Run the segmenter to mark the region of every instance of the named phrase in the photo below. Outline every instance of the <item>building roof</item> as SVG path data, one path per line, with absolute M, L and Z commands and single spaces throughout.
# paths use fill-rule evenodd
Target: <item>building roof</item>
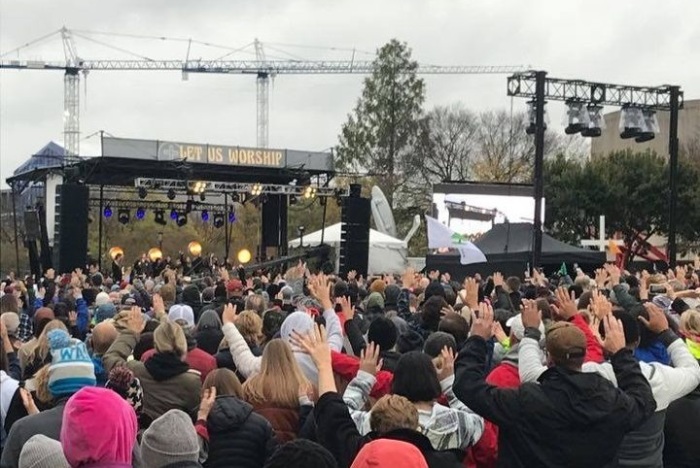
M 42 168 L 59 167 L 63 165 L 65 155 L 65 151 L 63 147 L 52 141 L 51 141 L 33 155 L 13 172 L 13 175 L 17 175 L 29 172 L 35 169 Z

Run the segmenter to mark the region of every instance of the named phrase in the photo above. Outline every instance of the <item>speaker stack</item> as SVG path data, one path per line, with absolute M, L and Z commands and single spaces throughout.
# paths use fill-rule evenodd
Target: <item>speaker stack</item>
M 55 258 L 54 265 L 58 273 L 69 273 L 78 268 L 85 268 L 86 263 L 88 238 L 89 189 L 86 185 L 64 184 L 59 187 L 56 194 L 55 229 L 54 246 L 53 250 Z
M 349 271 L 355 271 L 360 275 L 367 276 L 369 251 L 370 224 L 371 212 L 371 199 L 361 198 L 361 186 L 354 184 L 350 188 L 350 195 L 342 199 L 341 232 L 339 267 L 341 276 L 346 276 Z

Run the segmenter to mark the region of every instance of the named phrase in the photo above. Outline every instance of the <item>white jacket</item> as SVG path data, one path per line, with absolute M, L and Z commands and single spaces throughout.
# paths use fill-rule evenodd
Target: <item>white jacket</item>
M 670 331 L 666 331 L 661 338 L 666 344 L 674 367 L 658 363 L 639 362 L 642 373 L 647 378 L 657 405 L 657 412 L 666 409 L 670 403 L 686 395 L 700 385 L 700 366 L 697 361 L 688 350 L 683 341 Z M 519 345 L 519 372 L 521 383 L 538 381 L 539 376 L 548 368 L 542 364 L 543 355 L 536 340 L 525 336 Z M 596 372 L 617 386 L 617 382 L 612 365 L 608 362 L 601 363 L 587 362 L 582 365 L 582 372 Z

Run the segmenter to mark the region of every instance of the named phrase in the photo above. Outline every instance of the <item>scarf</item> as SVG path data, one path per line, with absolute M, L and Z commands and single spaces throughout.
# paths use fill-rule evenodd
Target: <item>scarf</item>
M 167 380 L 184 373 L 188 371 L 190 367 L 187 363 L 182 361 L 179 356 L 173 353 L 160 353 L 156 352 L 153 356 L 146 361 L 144 365 L 147 370 L 155 380 L 159 382 Z

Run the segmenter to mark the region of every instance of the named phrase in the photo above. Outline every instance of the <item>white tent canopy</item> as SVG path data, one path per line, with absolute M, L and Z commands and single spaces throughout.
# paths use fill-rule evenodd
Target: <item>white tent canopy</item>
M 397 239 L 370 228 L 370 246 L 369 251 L 368 274 L 397 273 L 403 272 L 406 266 L 407 258 L 407 244 L 403 240 Z M 336 259 L 339 259 L 339 253 L 341 237 L 341 222 L 333 225 L 326 227 L 323 236 L 323 242 L 335 249 Z M 320 230 L 303 236 L 303 244 L 306 248 L 321 245 L 322 231 Z M 289 248 L 296 248 L 300 246 L 300 237 L 288 242 Z M 336 271 L 338 265 L 336 260 Z

